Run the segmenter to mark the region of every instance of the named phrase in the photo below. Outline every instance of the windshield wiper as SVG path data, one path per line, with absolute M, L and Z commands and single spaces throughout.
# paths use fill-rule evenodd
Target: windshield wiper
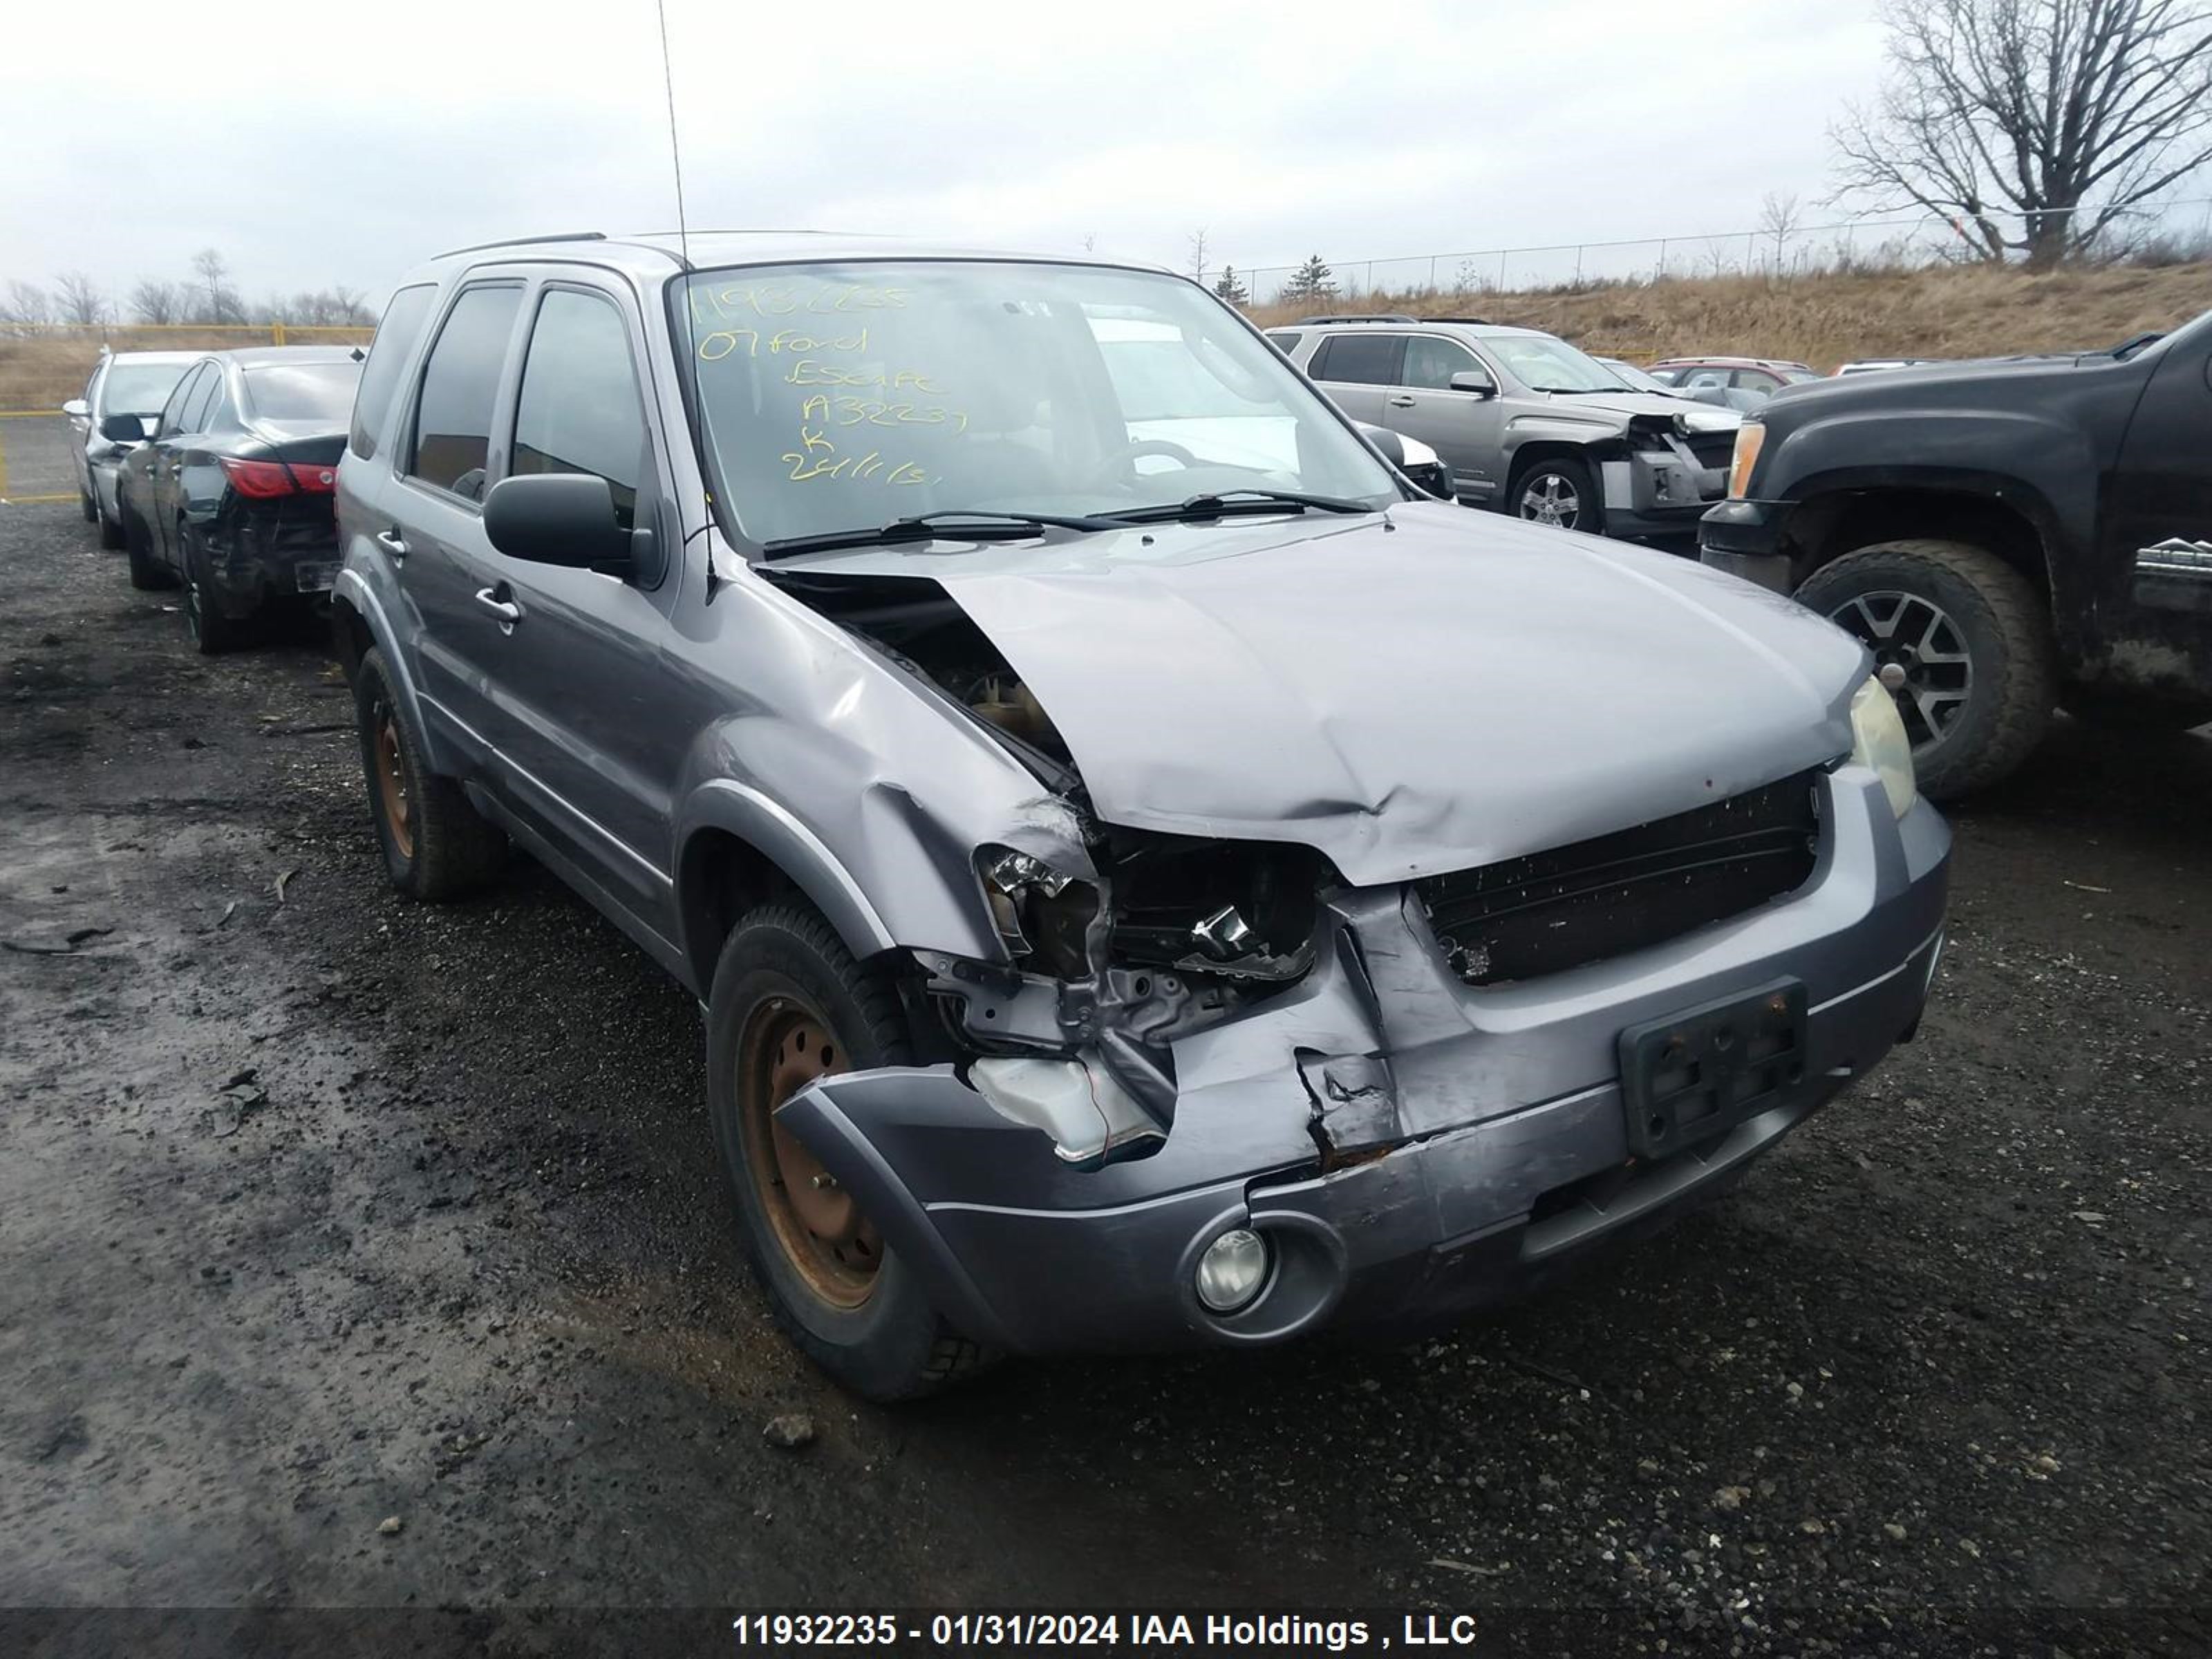
M 1093 532 L 1118 527 L 1113 520 L 1089 516 L 994 513 L 987 510 L 949 509 L 903 518 L 882 527 L 847 529 L 763 542 L 763 554 L 772 558 L 807 552 L 939 539 L 985 540 L 1018 540 L 1033 537 L 1048 527 Z
M 1588 387 L 1540 386 L 1534 389 L 1544 392 L 1565 395 L 1604 395 L 1626 392 L 1633 394 L 1637 389 L 1626 386 L 1617 385 L 1609 386 Z
M 1369 503 L 1352 499 L 1302 492 L 1255 489 L 1240 489 L 1195 495 L 1178 503 L 1164 503 L 1112 514 L 1115 522 L 1201 521 L 1229 514 L 1314 510 L 1338 514 L 1366 514 L 1378 510 Z

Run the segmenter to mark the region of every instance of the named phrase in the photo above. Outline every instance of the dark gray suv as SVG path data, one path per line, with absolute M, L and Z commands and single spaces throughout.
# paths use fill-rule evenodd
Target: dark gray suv
M 884 1399 L 919 1393 L 999 1353 L 1266 1344 L 1324 1327 L 1404 1331 L 1523 1291 L 1593 1245 L 1718 1189 L 1915 1029 L 1942 941 L 1948 832 L 1915 792 L 1902 728 L 1858 641 L 1747 584 L 1656 553 L 1471 514 L 1422 496 L 1230 307 L 1166 271 L 819 237 L 711 236 L 513 243 L 443 256 L 399 287 L 369 355 L 337 493 L 344 561 L 335 596 L 377 836 L 402 894 L 443 900 L 495 874 L 512 837 L 551 867 L 702 1000 L 713 1127 L 748 1249 L 778 1318 L 848 1386 Z

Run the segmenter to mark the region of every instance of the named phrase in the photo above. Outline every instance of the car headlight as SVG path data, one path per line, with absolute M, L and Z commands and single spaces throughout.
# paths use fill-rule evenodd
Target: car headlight
M 1879 775 L 1895 815 L 1901 818 L 1917 799 L 1911 743 L 1891 692 L 1877 679 L 1869 678 L 1854 696 L 1849 709 L 1854 739 L 1851 763 L 1870 768 Z
M 1765 430 L 1763 422 L 1747 418 L 1738 428 L 1731 460 L 1728 495 L 1732 499 L 1743 499 L 1763 446 Z
M 1058 870 L 1035 855 L 1004 845 L 988 844 L 976 849 L 975 866 L 996 929 L 1012 957 L 1030 959 L 1034 966 L 1059 976 L 1075 976 L 1085 971 L 1086 933 L 1098 907 L 1098 890 L 1088 879 Z

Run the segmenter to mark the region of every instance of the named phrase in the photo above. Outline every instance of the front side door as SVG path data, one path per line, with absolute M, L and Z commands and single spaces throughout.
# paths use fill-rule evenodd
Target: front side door
M 614 900 L 665 937 L 674 937 L 670 880 L 674 793 L 695 720 L 681 705 L 687 689 L 666 667 L 669 615 L 681 589 L 670 489 L 643 388 L 644 336 L 635 301 L 626 290 L 567 272 L 547 281 L 530 301 L 524 356 L 514 400 L 505 475 L 588 474 L 607 480 L 623 528 L 651 532 L 658 562 L 629 578 L 489 554 L 495 596 L 514 612 L 495 666 L 504 744 L 513 757 L 512 801 Z
M 384 545 L 403 548 L 398 577 L 414 624 L 412 665 L 424 717 L 482 782 L 504 793 L 499 753 L 495 682 L 507 626 L 487 596 L 499 580 L 482 527 L 481 499 L 501 459 L 492 439 L 501 389 L 526 289 L 519 280 L 484 280 L 460 288 L 446 313 L 416 380 L 383 504 L 394 523 Z
M 1386 423 L 1398 432 L 1426 443 L 1437 450 L 1453 474 L 1455 494 L 1462 499 L 1486 502 L 1493 498 L 1502 485 L 1503 412 L 1494 375 L 1466 345 L 1443 336 L 1416 335 L 1406 339 L 1399 383 L 1385 399 Z M 1454 375 L 1476 374 L 1492 388 L 1489 395 L 1451 387 Z
M 1395 386 L 1404 337 L 1364 331 L 1328 336 L 1319 343 L 1309 365 L 1309 374 L 1351 419 L 1376 426 L 1385 426 L 1384 401 Z
M 2090 647 L 2108 659 L 2101 666 L 2111 679 L 2165 690 L 2212 693 L 2212 325 L 2191 330 L 2160 356 L 2130 421 L 2102 522 L 2091 611 L 2102 637 Z M 2062 611 L 2080 611 L 2060 596 Z

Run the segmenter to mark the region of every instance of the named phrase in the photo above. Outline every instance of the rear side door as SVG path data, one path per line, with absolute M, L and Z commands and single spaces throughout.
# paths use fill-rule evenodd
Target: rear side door
M 550 275 L 528 301 L 525 350 L 507 428 L 506 477 L 587 473 L 608 481 L 622 527 L 652 531 L 659 563 L 629 579 L 489 553 L 493 597 L 512 612 L 493 666 L 510 758 L 510 801 L 612 900 L 665 937 L 672 938 L 672 803 L 689 738 L 700 720 L 684 704 L 688 686 L 666 668 L 671 615 L 681 587 L 663 438 L 648 410 L 646 339 L 635 299 L 624 284 L 586 272 Z
M 146 507 L 150 539 L 162 561 L 181 570 L 182 560 L 177 525 L 183 493 L 183 474 L 194 443 L 222 390 L 222 370 L 212 361 L 199 365 L 165 410 L 160 431 L 146 450 Z
M 1485 501 L 1494 496 L 1502 483 L 1503 410 L 1494 376 L 1467 345 L 1443 335 L 1417 335 L 1406 338 L 1398 385 L 1385 399 L 1386 425 L 1434 447 L 1452 471 L 1456 494 L 1462 498 Z M 1492 388 L 1489 396 L 1450 386 L 1453 376 L 1475 374 Z
M 1377 426 L 1385 426 L 1384 401 L 1395 386 L 1404 345 L 1403 336 L 1359 331 L 1329 335 L 1321 341 L 1307 367 L 1309 374 L 1351 419 Z
M 2212 322 L 2191 329 L 2161 353 L 2131 416 L 2112 481 L 2094 581 L 2106 653 L 2122 638 L 2134 636 L 2174 646 L 2194 660 L 2195 690 L 2212 690 Z M 2144 662 L 2163 661 L 2162 679 L 2180 672 L 2174 652 L 2137 653 Z
M 414 623 L 416 686 L 424 716 L 482 781 L 501 793 L 495 674 L 503 655 L 505 625 L 489 597 L 498 579 L 482 526 L 481 499 L 502 459 L 494 441 L 502 388 L 526 288 L 520 277 L 487 277 L 460 286 L 445 313 L 417 376 L 382 506 L 394 523 L 393 538 L 404 550 L 399 579 Z

